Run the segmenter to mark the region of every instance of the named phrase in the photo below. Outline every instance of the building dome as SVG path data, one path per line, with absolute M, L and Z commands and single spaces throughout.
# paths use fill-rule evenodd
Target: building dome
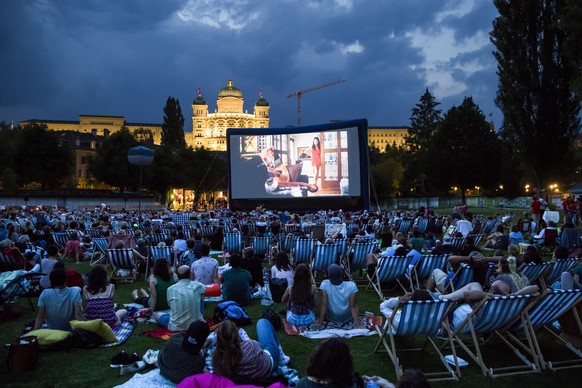
M 267 100 L 265 98 L 261 97 L 256 101 L 255 106 L 269 106 L 269 104 Z
M 229 97 L 233 97 L 242 99 L 243 98 L 242 91 L 236 87 L 232 86 L 232 80 L 228 80 L 228 85 L 220 90 L 218 96 L 219 100 L 220 98 Z
M 206 100 L 200 95 L 199 94 L 193 102 L 193 105 L 206 105 Z

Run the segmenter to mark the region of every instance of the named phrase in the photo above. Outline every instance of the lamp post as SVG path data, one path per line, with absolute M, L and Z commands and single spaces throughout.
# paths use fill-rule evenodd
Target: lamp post
M 129 149 L 128 154 L 128 161 L 130 164 L 140 166 L 139 194 L 138 211 L 140 214 L 141 212 L 142 182 L 143 176 L 143 166 L 150 165 L 153 161 L 153 151 L 145 146 L 136 146 Z

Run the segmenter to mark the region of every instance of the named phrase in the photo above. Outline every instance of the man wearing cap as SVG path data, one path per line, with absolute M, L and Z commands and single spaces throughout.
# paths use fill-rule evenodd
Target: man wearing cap
M 438 245 L 432 250 L 432 254 L 454 254 L 458 252 L 457 248 L 455 248 L 452 244 L 452 237 L 448 235 L 444 235 L 442 242 L 442 245 Z
M 359 318 L 359 310 L 356 295 L 358 291 L 357 287 L 353 281 L 343 281 L 343 275 L 341 267 L 337 264 L 333 264 L 328 267 L 328 278 L 321 283 L 320 288 L 322 296 L 322 302 L 318 324 L 321 324 L 326 317 L 328 321 L 340 323 L 344 323 L 353 319 L 357 328 L 363 328 Z
M 187 377 L 193 375 L 207 372 L 205 365 L 205 359 L 201 352 L 201 350 L 209 334 L 209 328 L 206 322 L 202 321 L 195 321 L 190 324 L 185 334 L 181 332 L 176 334 L 169 339 L 160 351 L 158 358 L 158 365 L 162 376 L 177 384 Z
M 170 317 L 168 329 L 172 331 L 177 331 L 186 330 L 191 323 L 195 321 L 200 321 L 204 320 L 201 310 L 201 303 L 206 287 L 200 282 L 193 280 L 193 275 L 188 265 L 182 265 L 176 271 L 178 277 L 178 281 L 167 289 L 167 298 L 170 309 Z

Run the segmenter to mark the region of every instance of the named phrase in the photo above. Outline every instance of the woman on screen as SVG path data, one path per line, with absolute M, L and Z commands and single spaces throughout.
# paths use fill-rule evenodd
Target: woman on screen
M 308 153 L 311 154 L 311 162 L 314 174 L 314 183 L 316 186 L 320 186 L 318 182 L 321 165 L 321 150 L 320 141 L 319 137 L 314 137 L 311 149 Z

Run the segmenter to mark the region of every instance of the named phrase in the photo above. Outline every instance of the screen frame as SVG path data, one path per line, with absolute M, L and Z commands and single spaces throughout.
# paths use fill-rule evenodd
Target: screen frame
M 229 208 L 234 211 L 254 210 L 260 205 L 270 209 L 296 211 L 305 211 L 326 209 L 361 210 L 369 210 L 369 183 L 368 132 L 368 122 L 366 118 L 346 121 L 336 122 L 309 126 L 273 128 L 228 128 L 226 132 L 227 148 L 228 180 L 228 192 Z M 359 175 L 360 195 L 356 196 L 324 196 L 300 198 L 290 197 L 258 198 L 243 199 L 239 198 L 232 198 L 232 162 L 231 137 L 250 135 L 256 136 L 267 135 L 296 134 L 342 130 L 348 128 L 357 128 L 359 159 Z

